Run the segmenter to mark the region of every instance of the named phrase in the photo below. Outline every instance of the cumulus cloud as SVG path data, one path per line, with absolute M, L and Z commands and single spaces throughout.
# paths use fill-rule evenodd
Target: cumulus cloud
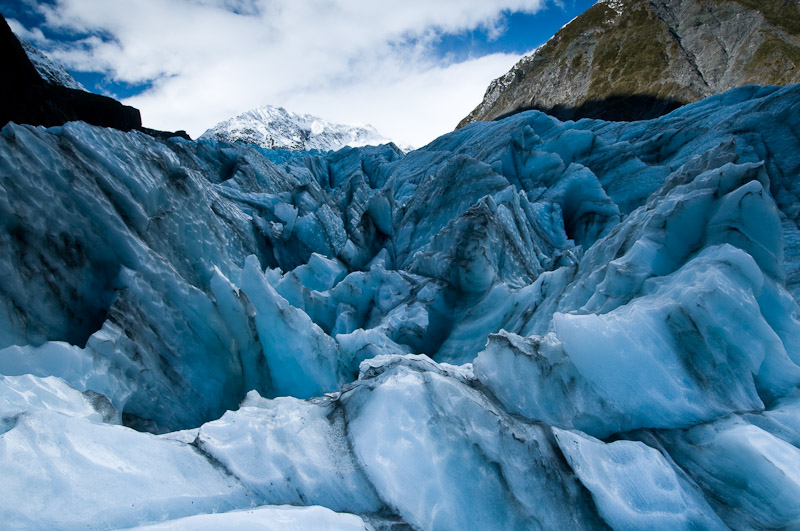
M 148 85 L 148 89 L 125 102 L 140 108 L 147 126 L 166 129 L 187 129 L 194 137 L 217 122 L 261 104 L 282 105 L 297 112 L 317 114 L 330 120 L 371 123 L 386 135 L 406 144 L 420 145 L 449 130 L 479 102 L 489 81 L 505 72 L 519 59 L 519 55 L 497 54 L 452 63 L 431 51 L 438 36 L 484 27 L 492 36 L 502 28 L 503 13 L 519 11 L 532 13 L 544 7 L 545 0 L 455 0 L 387 2 L 360 0 L 58 0 L 37 6 L 48 29 L 74 35 L 73 43 L 56 45 L 47 51 L 72 69 L 103 72 L 115 81 Z

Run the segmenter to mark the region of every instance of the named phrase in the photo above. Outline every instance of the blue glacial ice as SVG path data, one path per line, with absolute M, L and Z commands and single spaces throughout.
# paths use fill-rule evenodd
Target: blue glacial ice
M 76 123 L 50 129 L 9 124 L 0 131 L 0 485 L 0 522 L 15 529 L 213 528 L 249 526 L 283 530 L 322 524 L 334 529 L 661 529 L 786 528 L 800 525 L 800 137 L 800 86 L 739 88 L 647 122 L 560 121 L 531 111 L 496 122 L 472 124 L 405 155 L 392 144 L 286 157 L 243 145 L 154 138 Z
M 619 440 L 608 444 L 582 433 L 553 428 L 554 434 L 559 446 L 571 467 L 583 485 L 590 491 L 605 522 L 614 529 L 626 530 L 645 529 L 710 529 L 722 530 L 728 529 L 711 508 L 699 489 L 695 486 L 658 451 L 638 441 Z

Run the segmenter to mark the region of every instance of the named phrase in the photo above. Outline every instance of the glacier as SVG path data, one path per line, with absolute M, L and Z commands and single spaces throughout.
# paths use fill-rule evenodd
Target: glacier
M 406 154 L 392 144 L 288 154 L 216 140 L 159 139 L 75 122 L 49 128 L 9 124 L 0 131 L 0 470 L 0 521 L 9 529 L 229 528 L 432 529 L 767 529 L 800 527 L 800 199 L 800 87 L 750 87 L 712 97 L 654 120 L 640 122 L 560 121 L 534 110 L 491 123 L 474 123 Z

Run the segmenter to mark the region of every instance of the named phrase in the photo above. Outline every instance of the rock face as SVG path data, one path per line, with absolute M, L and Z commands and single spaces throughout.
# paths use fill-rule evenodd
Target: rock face
M 684 104 L 743 85 L 782 85 L 800 82 L 800 0 L 606 0 L 599 2 L 566 26 L 545 44 L 523 59 L 510 71 L 490 84 L 482 101 L 457 127 L 476 121 L 494 120 L 527 109 L 542 110 L 561 119 L 596 118 L 610 120 L 649 119 L 666 113 Z
M 158 138 L 75 122 L 48 129 L 8 123 L 0 132 L 0 505 L 3 524 L 10 529 L 119 529 L 159 522 L 176 529 L 241 528 L 262 515 L 295 530 L 315 519 L 339 528 L 490 529 L 790 529 L 800 523 L 800 207 L 800 87 L 747 86 L 688 105 L 656 120 L 638 122 L 562 121 L 536 111 L 462 128 L 406 155 L 389 145 L 294 155 L 276 164 L 258 147 Z M 237 510 L 266 505 L 256 515 Z
M 111 127 L 127 131 L 141 126 L 141 118 L 138 109 L 124 105 L 111 98 L 45 81 L 30 60 L 25 50 L 11 30 L 4 18 L 0 17 L 0 49 L 3 59 L 0 71 L 3 81 L 0 85 L 0 126 L 10 122 L 48 126 L 61 125 L 69 121 L 79 120 L 98 126 Z
M 383 137 L 371 125 L 357 126 L 330 122 L 316 116 L 295 114 L 280 107 L 262 106 L 222 122 L 202 134 L 199 138 L 232 143 L 236 142 L 256 145 L 264 148 L 297 151 L 306 151 L 313 150 L 322 151 L 337 150 L 345 146 L 356 147 L 368 145 L 376 145 L 390 143 L 389 139 Z

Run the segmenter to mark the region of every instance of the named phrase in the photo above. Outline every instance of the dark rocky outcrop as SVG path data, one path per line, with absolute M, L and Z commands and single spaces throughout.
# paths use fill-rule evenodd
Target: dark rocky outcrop
M 192 140 L 189 134 L 185 130 L 171 131 L 163 131 L 149 128 L 145 127 L 136 127 L 137 130 L 158 139 L 165 140 L 175 137 L 179 137 L 188 140 Z
M 525 57 L 510 71 L 490 84 L 482 101 L 457 127 L 463 126 L 474 121 L 499 119 L 524 110 L 539 109 L 562 119 L 594 118 L 623 121 L 654 118 L 684 105 L 744 84 L 783 85 L 800 82 L 800 0 L 607 0 L 596 4 L 561 30 L 549 41 L 532 54 Z
M 0 86 L 0 127 L 11 121 L 16 123 L 49 126 L 61 125 L 69 121 L 83 121 L 94 125 L 114 128 L 127 131 L 141 127 L 141 117 L 138 109 L 124 105 L 111 98 L 46 82 L 39 74 L 29 59 L 21 44 L 11 30 L 4 18 L 0 14 L 0 55 L 3 59 L 0 63 L 0 78 L 4 79 Z

